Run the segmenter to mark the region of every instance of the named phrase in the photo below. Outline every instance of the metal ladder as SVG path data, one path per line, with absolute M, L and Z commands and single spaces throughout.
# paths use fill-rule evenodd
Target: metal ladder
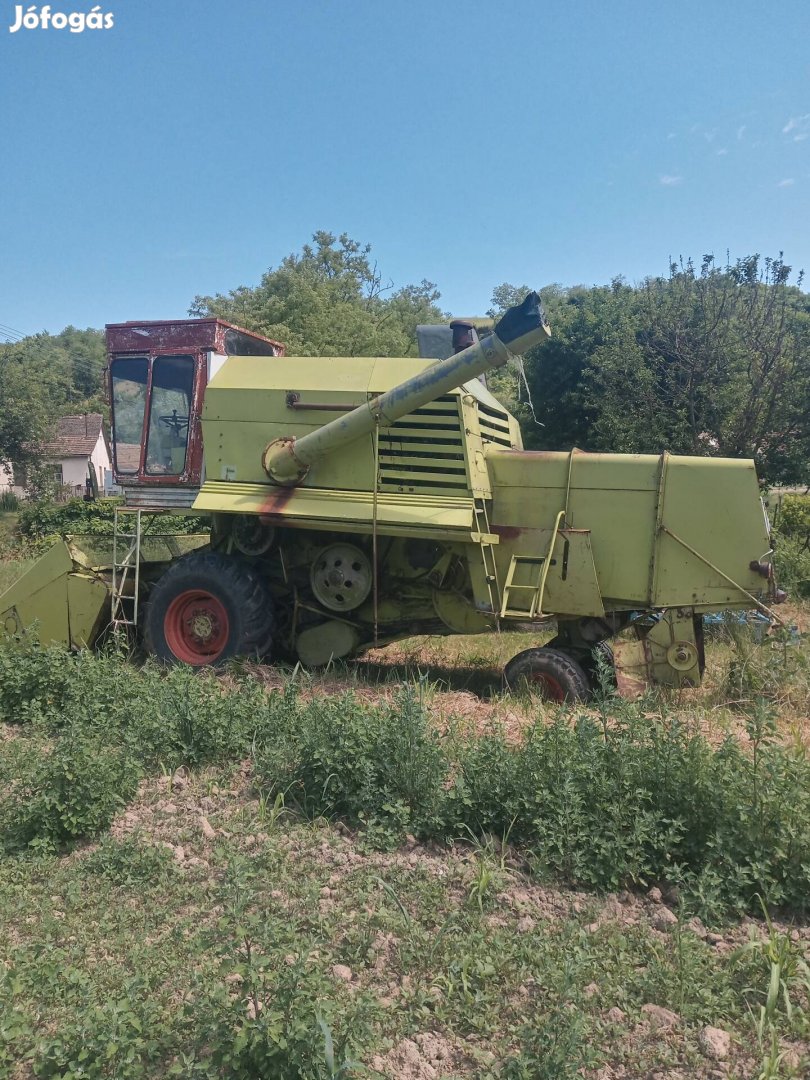
M 500 593 L 494 549 L 491 539 L 490 525 L 485 499 L 475 498 L 474 503 L 475 531 L 474 538 L 478 542 L 481 549 L 485 577 L 490 603 L 490 609 L 498 618 L 500 609 Z
M 501 617 L 510 616 L 520 616 L 534 620 L 541 605 L 544 580 L 543 570 L 547 560 L 545 556 L 513 555 L 510 564 L 503 591 L 503 600 L 500 612 Z M 522 607 L 509 607 L 510 595 L 519 590 L 532 593 L 528 608 Z M 515 582 L 519 569 L 524 566 L 530 569 L 534 567 L 538 568 L 536 580 L 531 580 L 527 583 L 519 583 Z
M 514 616 L 532 619 L 547 617 L 542 610 L 545 587 L 561 523 L 565 519 L 566 513 L 564 508 L 557 514 L 552 532 L 548 550 L 545 556 L 524 555 L 513 555 L 510 564 L 502 595 L 501 617 Z M 528 608 L 509 608 L 510 593 L 518 591 L 531 592 L 532 596 Z M 538 568 L 537 578 L 523 583 L 517 583 L 515 579 L 521 566 Z
M 112 574 L 112 602 L 111 625 L 113 629 L 126 631 L 138 626 L 138 617 L 140 582 L 140 554 L 142 530 L 142 510 L 116 507 L 114 511 Z M 125 528 L 123 519 L 130 519 L 129 528 Z M 130 523 L 134 518 L 134 528 Z

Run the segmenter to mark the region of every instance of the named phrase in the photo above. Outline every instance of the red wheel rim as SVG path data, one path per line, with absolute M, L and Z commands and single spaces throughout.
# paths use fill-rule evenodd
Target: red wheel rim
M 537 689 L 543 698 L 559 703 L 563 703 L 566 697 L 564 688 L 553 676 L 543 673 L 536 673 L 529 677 L 531 682 Z
M 229 638 L 230 628 L 227 611 L 219 599 L 205 590 L 187 590 L 180 594 L 169 604 L 164 621 L 165 640 L 170 650 L 179 661 L 198 666 L 215 662 L 225 649 Z

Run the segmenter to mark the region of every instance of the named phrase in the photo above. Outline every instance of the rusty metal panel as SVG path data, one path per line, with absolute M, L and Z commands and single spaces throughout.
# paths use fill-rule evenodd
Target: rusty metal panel
M 284 356 L 285 349 L 283 344 L 216 318 L 206 319 L 162 320 L 109 324 L 105 327 L 108 353 L 167 352 L 201 349 L 210 349 L 220 352 L 227 352 L 226 343 L 228 337 L 240 336 L 257 346 L 266 346 L 265 356 Z

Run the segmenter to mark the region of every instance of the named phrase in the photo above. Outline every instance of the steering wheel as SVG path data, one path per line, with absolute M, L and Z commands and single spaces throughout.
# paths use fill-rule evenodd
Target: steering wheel
M 164 425 L 170 429 L 176 438 L 180 438 L 188 428 L 189 422 L 188 417 L 178 416 L 176 408 L 171 415 L 160 416 L 159 419 L 160 424 Z

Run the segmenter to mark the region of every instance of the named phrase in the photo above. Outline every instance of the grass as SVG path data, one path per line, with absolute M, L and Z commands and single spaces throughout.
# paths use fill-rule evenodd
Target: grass
M 8 541 L 12 538 L 15 532 L 19 516 L 17 511 L 0 510 L 0 539 Z
M 6 967 L 0 988 L 0 1056 L 9 1076 L 330 1076 L 345 1057 L 366 1067 L 347 1075 L 398 1076 L 458 1076 L 595 1077 L 606 1064 L 632 1077 L 671 1067 L 693 1077 L 712 1075 L 713 1065 L 699 1049 L 703 1025 L 720 1026 L 732 1035 L 731 1076 L 753 1076 L 760 1061 L 753 1020 L 765 1007 L 784 1053 L 781 1076 L 802 1076 L 801 1046 L 808 1037 L 807 992 L 794 957 L 808 944 L 807 931 L 772 924 L 764 932 L 761 952 L 749 944 L 749 927 L 734 927 L 712 942 L 698 921 L 658 930 L 661 903 L 643 895 L 600 896 L 538 884 L 509 849 L 496 853 L 460 841 L 440 850 L 411 842 L 394 853 L 370 851 L 357 836 L 325 822 L 262 818 L 249 770 L 203 769 L 178 788 L 170 776 L 144 780 L 137 799 L 102 840 L 62 856 L 27 854 L 0 863 L 1 948 Z M 769 1005 L 769 942 L 773 935 L 793 957 L 790 1011 L 783 997 Z M 666 1030 L 656 1029 L 652 1004 L 676 1014 Z M 333 1045 L 336 1063 L 330 1074 L 324 1026 Z M 482 860 L 490 862 L 489 885 L 482 889 Z

